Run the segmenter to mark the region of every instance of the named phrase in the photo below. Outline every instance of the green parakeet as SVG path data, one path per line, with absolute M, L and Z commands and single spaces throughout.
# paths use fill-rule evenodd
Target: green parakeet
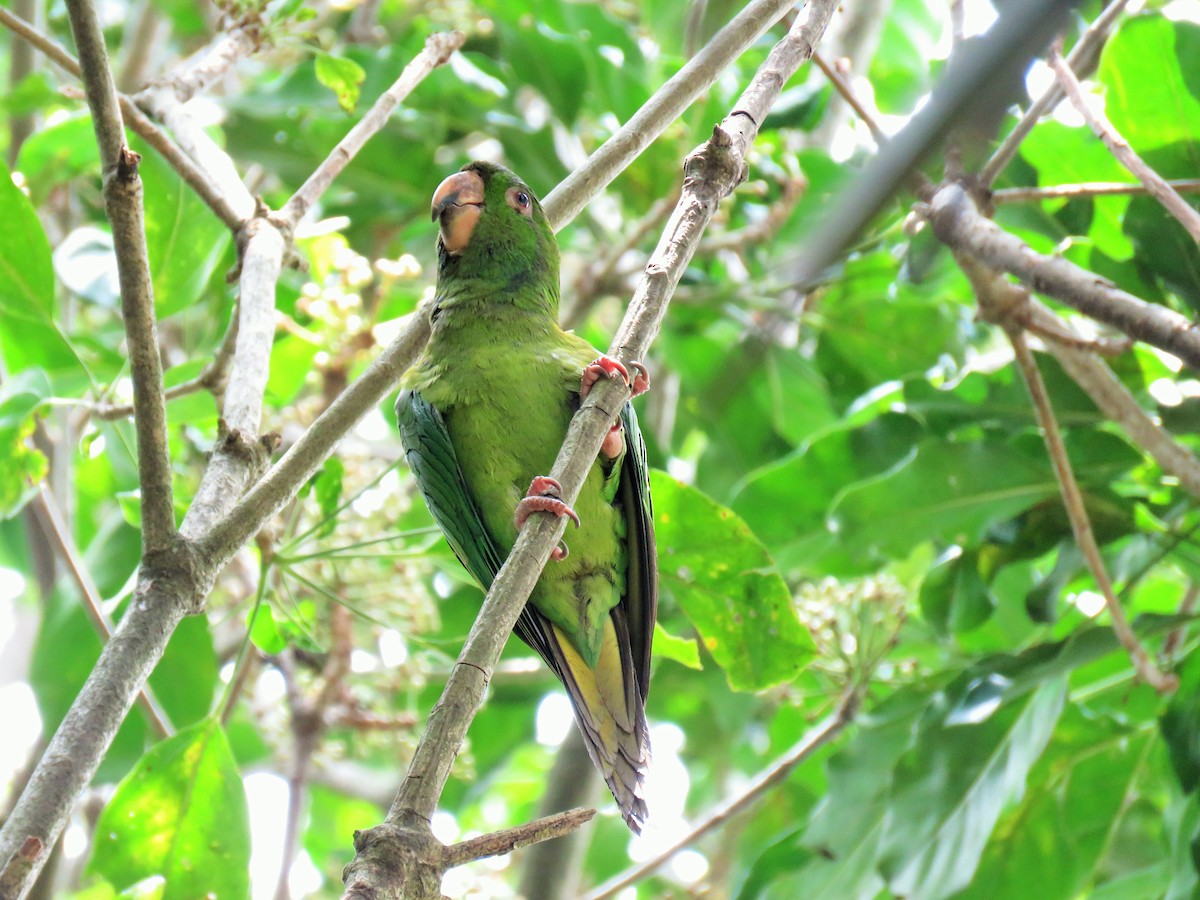
M 536 197 L 514 173 L 492 163 L 474 162 L 444 181 L 434 194 L 432 215 L 439 223 L 437 284 L 431 336 L 423 355 L 405 376 L 397 412 L 405 454 L 430 509 L 460 561 L 485 590 L 491 584 L 527 516 L 540 511 L 572 518 L 578 527 L 568 532 L 569 550 L 559 545 L 516 624 L 516 633 L 541 656 L 566 687 L 592 759 L 603 775 L 629 827 L 638 832 L 647 814 L 642 785 L 650 755 L 645 710 L 657 599 L 656 557 L 644 446 L 632 406 L 626 404 L 580 491 L 573 511 L 562 502 L 557 483 L 547 477 L 580 399 L 600 377 L 630 377 L 624 367 L 558 325 L 559 257 L 555 235 Z M 635 394 L 649 386 L 644 368 L 636 365 Z

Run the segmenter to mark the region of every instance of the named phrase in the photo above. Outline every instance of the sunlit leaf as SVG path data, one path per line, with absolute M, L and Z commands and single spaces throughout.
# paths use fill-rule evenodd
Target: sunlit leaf
M 326 53 L 317 53 L 315 60 L 315 67 L 318 80 L 325 86 L 334 92 L 340 106 L 347 113 L 353 112 L 358 103 L 362 83 L 366 75 L 362 67 L 353 60 Z
M 651 477 L 659 555 L 660 582 L 683 608 L 701 636 L 703 645 L 724 670 L 734 690 L 755 690 L 793 679 L 811 659 L 815 651 L 807 630 L 800 624 L 789 590 L 774 568 L 766 549 L 739 517 L 694 489 L 655 470 Z
M 240 776 L 223 730 L 215 721 L 206 720 L 154 746 L 121 783 L 97 822 L 97 838 L 88 869 L 121 889 L 157 875 L 164 879 L 163 900 L 190 900 L 197 897 L 242 898 L 248 894 L 249 835 L 248 810 Z

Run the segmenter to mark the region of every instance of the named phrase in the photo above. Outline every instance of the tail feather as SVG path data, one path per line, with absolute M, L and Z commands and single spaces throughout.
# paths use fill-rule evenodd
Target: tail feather
M 555 662 L 571 700 L 591 758 L 603 776 L 628 826 L 638 834 L 648 814 L 644 796 L 644 779 L 650 756 L 648 730 L 628 642 L 618 639 L 619 625 L 610 617 L 606 622 L 598 665 L 594 670 L 587 665 L 570 641 L 556 626 L 551 626 Z

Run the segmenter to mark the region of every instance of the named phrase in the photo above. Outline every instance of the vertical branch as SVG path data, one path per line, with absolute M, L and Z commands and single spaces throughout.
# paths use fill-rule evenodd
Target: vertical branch
M 35 70 L 36 64 L 32 46 L 25 41 L 14 41 L 11 46 L 9 68 L 9 89 L 13 89 Z M 22 144 L 33 133 L 35 126 L 35 118 L 33 113 L 26 113 L 19 115 L 11 115 L 9 121 L 9 137 L 8 160 L 11 169 L 14 164 Z M 39 6 L 38 0 L 14 0 L 13 7 L 17 16 L 32 21 L 36 19 Z
M 119 103 L 96 10 L 91 0 L 68 0 L 68 14 L 78 50 L 88 104 L 91 111 L 102 164 L 104 201 L 116 248 L 122 307 L 133 387 L 143 528 L 143 551 L 149 555 L 167 548 L 176 536 L 161 365 L 143 217 L 142 185 L 138 171 L 139 158 L 126 144 Z

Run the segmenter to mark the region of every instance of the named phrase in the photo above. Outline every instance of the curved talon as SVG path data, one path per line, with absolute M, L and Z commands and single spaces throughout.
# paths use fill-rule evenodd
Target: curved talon
M 634 369 L 636 374 L 632 380 L 631 389 L 631 399 L 640 395 L 649 390 L 650 384 L 650 376 L 649 371 L 646 366 L 639 361 L 634 360 L 630 362 L 630 367 Z
M 545 476 L 537 476 L 532 481 L 527 495 L 517 505 L 514 512 L 514 524 L 518 531 L 522 529 L 529 516 L 536 512 L 548 512 L 560 517 L 570 518 L 578 528 L 581 524 L 581 520 L 574 510 L 561 499 L 562 486 L 555 479 Z M 564 559 L 567 554 L 557 555 L 559 548 L 551 553 L 554 559 Z
M 560 540 L 556 546 L 552 550 L 550 556 L 551 559 L 557 561 L 561 561 L 565 559 L 569 556 L 569 549 L 565 543 Z
M 631 380 L 629 371 L 621 362 L 606 355 L 602 355 L 585 368 L 581 377 L 581 402 L 586 398 L 591 389 L 602 377 L 621 378 L 631 390 L 631 399 L 649 390 L 650 382 L 648 369 L 640 361 L 631 361 L 630 366 L 635 371 L 635 375 Z

